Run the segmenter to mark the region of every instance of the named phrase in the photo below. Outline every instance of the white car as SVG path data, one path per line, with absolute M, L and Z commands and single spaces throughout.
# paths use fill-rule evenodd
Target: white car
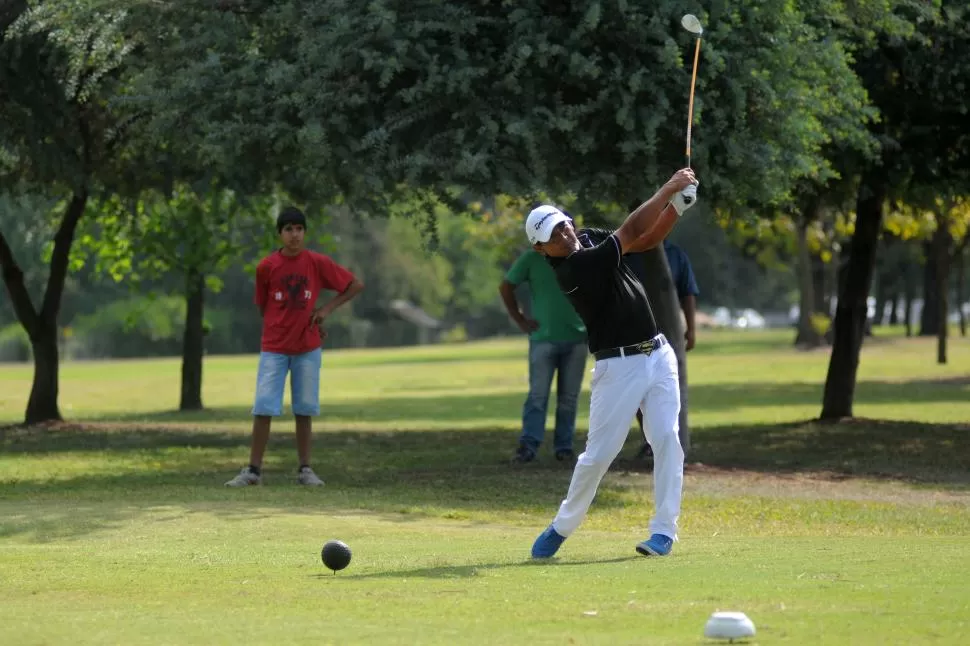
M 749 308 L 744 308 L 740 313 L 735 320 L 735 326 L 739 328 L 748 329 L 762 329 L 766 327 L 766 320 L 761 314 L 754 310 Z

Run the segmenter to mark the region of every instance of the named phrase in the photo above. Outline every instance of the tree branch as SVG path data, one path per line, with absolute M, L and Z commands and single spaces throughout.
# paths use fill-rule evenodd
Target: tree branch
M 75 192 L 66 210 L 54 240 L 54 247 L 50 267 L 50 272 L 39 319 L 40 324 L 55 323 L 59 310 L 69 262 L 70 251 L 77 225 L 85 210 L 88 197 L 86 187 Z
M 16 316 L 31 338 L 35 336 L 38 325 L 38 317 L 25 285 L 23 272 L 14 258 L 11 250 L 2 233 L 0 233 L 0 268 L 2 272 L 3 281 L 7 288 Z
M 237 14 L 252 14 L 256 12 L 253 8 L 246 8 L 244 0 L 216 0 L 215 5 L 217 10 L 225 12 L 229 12 Z
M 129 128 L 136 123 L 149 116 L 149 112 L 143 111 L 134 114 L 128 117 L 116 126 L 111 134 L 107 137 L 104 145 L 105 155 L 108 156 L 116 151 L 116 147 L 120 145 Z
M 87 40 L 85 44 L 81 68 L 73 97 L 71 97 L 70 103 L 77 104 L 81 95 L 85 90 L 89 79 L 94 75 L 94 70 L 88 64 L 95 47 L 97 35 L 93 32 L 88 34 Z

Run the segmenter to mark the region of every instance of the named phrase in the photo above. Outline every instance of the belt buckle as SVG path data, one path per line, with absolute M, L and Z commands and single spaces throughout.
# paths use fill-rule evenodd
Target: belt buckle
M 645 356 L 650 356 L 651 354 L 656 348 L 655 344 L 653 339 L 639 343 L 637 346 L 641 353 L 647 355 Z

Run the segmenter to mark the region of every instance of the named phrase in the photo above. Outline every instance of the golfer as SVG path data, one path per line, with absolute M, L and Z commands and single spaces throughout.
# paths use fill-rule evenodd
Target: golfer
M 646 437 L 654 449 L 654 479 L 655 513 L 649 524 L 649 537 L 635 547 L 639 554 L 661 556 L 669 554 L 676 539 L 682 492 L 684 454 L 678 438 L 679 391 L 676 352 L 659 332 L 643 286 L 622 259 L 623 254 L 649 249 L 661 244 L 677 220 L 696 200 L 696 177 L 690 168 L 676 172 L 650 199 L 632 212 L 615 232 L 590 229 L 575 230 L 571 219 L 554 206 L 544 205 L 532 210 L 526 221 L 526 234 L 534 249 L 545 255 L 556 272 L 557 282 L 587 326 L 589 350 L 595 360 L 591 386 L 591 398 L 587 444 L 575 466 L 568 492 L 550 526 L 536 540 L 532 548 L 533 559 L 551 558 L 583 521 L 601 480 L 625 442 L 631 422 L 638 408 L 647 411 Z

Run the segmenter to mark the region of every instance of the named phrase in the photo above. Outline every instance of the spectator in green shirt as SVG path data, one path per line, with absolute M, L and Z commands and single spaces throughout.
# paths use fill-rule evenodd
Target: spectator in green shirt
M 509 314 L 521 330 L 529 336 L 529 391 L 522 412 L 522 431 L 514 462 L 533 462 L 544 437 L 548 403 L 553 375 L 558 373 L 554 445 L 555 457 L 560 461 L 572 461 L 575 457 L 573 446 L 578 397 L 583 379 L 587 353 L 585 326 L 559 287 L 553 269 L 541 254 L 531 249 L 520 255 L 508 271 L 499 290 Z M 528 284 L 531 300 L 528 317 L 521 309 L 515 294 L 516 287 L 524 283 Z

